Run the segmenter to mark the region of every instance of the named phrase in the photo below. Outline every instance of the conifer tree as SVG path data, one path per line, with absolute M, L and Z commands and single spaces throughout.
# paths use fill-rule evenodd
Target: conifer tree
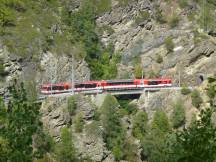
M 26 92 L 22 83 L 20 87 L 16 87 L 14 86 L 10 87 L 10 92 L 12 96 L 8 104 L 8 105 L 7 109 L 2 103 L 0 106 L 0 121 L 2 122 L 0 128 L 0 136 L 5 145 L 9 146 L 8 150 L 10 151 L 5 151 L 7 154 L 5 161 L 19 162 L 21 161 L 25 162 L 29 162 L 33 159 L 32 136 L 37 133 L 41 126 L 41 123 L 39 119 L 39 106 L 36 104 L 28 101 L 26 96 Z

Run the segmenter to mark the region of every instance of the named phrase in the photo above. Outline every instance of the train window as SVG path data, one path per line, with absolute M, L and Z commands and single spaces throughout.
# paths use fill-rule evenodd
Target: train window
M 158 81 L 149 81 L 149 85 L 158 85 L 159 84 Z
M 132 82 L 110 82 L 112 83 L 108 83 L 108 85 L 130 85 L 134 83 Z
M 98 85 L 94 84 L 87 84 L 86 83 L 85 88 L 94 88 Z
M 83 84 L 78 84 L 74 86 L 76 87 L 74 88 L 84 88 L 86 86 Z

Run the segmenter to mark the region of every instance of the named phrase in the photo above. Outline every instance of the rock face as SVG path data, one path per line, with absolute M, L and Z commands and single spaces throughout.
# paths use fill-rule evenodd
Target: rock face
M 90 80 L 90 72 L 87 63 L 83 60 L 72 60 L 72 57 L 68 55 L 59 55 L 48 52 L 42 54 L 41 58 L 36 62 L 30 61 L 27 59 L 23 59 L 23 58 L 10 53 L 8 51 L 3 45 L 0 49 L 0 57 L 3 61 L 3 66 L 5 67 L 5 71 L 6 75 L 4 84 L 1 85 L 1 94 L 7 95 L 7 89 L 8 85 L 14 81 L 15 79 L 20 81 L 29 82 L 34 82 L 34 83 L 39 91 L 41 84 L 49 83 L 54 82 L 52 83 L 67 82 L 71 82 L 72 78 L 72 72 L 73 72 L 74 81 L 83 81 Z M 72 65 L 74 70 L 72 71 Z
M 74 140 L 74 144 L 80 157 L 89 157 L 96 162 L 100 162 L 107 158 L 110 158 L 111 154 L 107 149 L 103 140 L 102 135 L 102 128 L 96 123 L 92 123 L 92 118 L 93 118 L 96 107 L 92 102 L 90 96 L 76 95 L 76 107 L 75 114 L 82 114 L 83 119 L 85 123 L 85 127 L 81 133 L 78 133 L 73 129 L 74 125 L 74 120 L 77 116 L 70 116 L 67 107 L 67 103 L 68 97 L 58 98 L 49 98 L 42 103 L 41 112 L 43 125 L 45 130 L 54 138 L 56 142 L 60 141 L 61 128 L 68 126 L 72 126 L 71 127 L 73 131 Z
M 42 105 L 41 109 L 42 119 L 41 117 L 44 127 L 44 129 L 49 132 L 50 135 L 57 141 L 61 140 L 60 139 L 60 135 L 61 129 L 71 122 L 71 119 L 69 114 L 67 110 L 67 99 L 65 98 L 50 98 L 43 102 Z
M 146 0 L 138 0 L 136 1 L 131 1 L 128 5 L 124 6 L 113 2 L 112 10 L 97 18 L 97 22 L 98 26 L 109 26 L 114 32 L 108 35 L 106 31 L 101 37 L 104 44 L 113 43 L 116 51 L 121 51 L 122 55 L 122 62 L 118 66 L 118 77 L 120 78 L 133 77 L 132 72 L 133 72 L 134 60 L 141 58 L 141 64 L 147 77 L 152 77 L 148 75 L 153 72 L 159 76 L 172 78 L 175 84 L 179 83 L 177 77 L 181 72 L 181 83 L 188 85 L 198 85 L 200 82 L 200 77 L 202 74 L 202 78 L 207 78 L 206 74 L 210 75 L 215 73 L 216 66 L 215 61 L 215 38 L 203 33 L 198 30 L 198 33 L 193 31 L 197 29 L 197 25 L 188 20 L 186 14 L 188 9 L 183 10 L 174 2 L 168 5 L 166 2 L 160 0 L 154 2 Z M 180 17 L 179 23 L 180 24 L 173 28 L 166 24 L 161 24 L 156 21 L 158 6 L 162 13 L 162 17 L 166 18 L 169 17 L 168 11 L 175 13 Z M 165 40 L 169 37 L 173 38 L 174 46 L 173 52 L 168 52 L 165 45 Z M 148 18 L 144 17 L 143 16 L 137 25 L 137 19 L 142 12 L 148 12 Z M 160 63 L 156 62 L 159 54 L 164 60 Z M 198 8 L 194 3 L 191 9 Z M 205 38 L 203 41 L 202 34 Z
M 74 139 L 75 137 L 75 145 L 78 149 L 80 155 L 78 156 L 84 157 L 88 156 L 89 157 L 94 161 L 96 162 L 100 162 L 107 157 L 110 153 L 105 146 L 105 144 L 102 137 L 102 134 L 98 133 L 99 134 L 92 134 L 87 131 L 86 132 L 86 128 L 82 134 L 75 134 Z M 89 125 L 85 126 L 88 127 L 88 126 Z
M 73 72 L 73 73 L 75 81 L 85 81 L 90 79 L 90 72 L 85 61 L 83 60 L 77 61 L 79 60 L 73 60 L 72 56 L 64 55 L 57 56 L 49 52 L 43 54 L 40 60 L 40 68 L 37 74 L 38 82 L 52 82 L 50 81 L 57 82 L 62 82 L 71 81 L 72 73 Z M 72 71 L 72 65 L 74 70 L 74 71 Z
M 153 92 L 149 92 L 149 94 L 142 94 L 139 100 L 138 101 L 138 107 L 146 112 L 147 112 L 149 120 L 151 121 L 155 112 L 160 109 L 166 112 L 169 118 L 171 118 L 171 115 L 173 111 L 174 105 L 179 101 L 181 101 L 183 104 L 185 108 L 186 116 L 186 126 L 190 124 L 191 119 L 193 115 L 198 113 L 198 111 L 192 104 L 191 97 L 182 95 L 180 89 L 179 91 L 171 90 L 161 90 L 163 91 Z

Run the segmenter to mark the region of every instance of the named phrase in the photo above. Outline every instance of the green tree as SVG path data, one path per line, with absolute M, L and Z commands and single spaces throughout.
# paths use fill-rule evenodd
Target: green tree
M 132 130 L 133 136 L 139 139 L 143 139 L 143 136 L 144 138 L 146 131 L 147 133 L 147 126 L 148 118 L 147 113 L 143 112 L 139 112 L 134 116 L 133 123 L 133 128 Z
M 197 108 L 199 108 L 202 103 L 203 102 L 201 97 L 199 91 L 195 89 L 191 94 L 192 104 L 194 106 Z
M 125 132 L 121 124 L 117 111 L 117 109 L 119 105 L 117 101 L 113 96 L 109 95 L 107 95 L 101 107 L 102 111 L 101 115 L 101 119 L 104 130 L 103 135 L 103 137 L 108 149 L 111 150 L 114 155 L 116 160 L 119 160 L 123 158 L 124 143 L 125 137 Z
M 151 122 L 152 128 L 148 130 L 142 142 L 142 149 L 143 147 L 142 155 L 143 157 L 147 157 L 147 160 L 150 162 L 166 162 L 166 156 L 165 151 L 166 147 L 165 142 L 166 144 L 166 137 L 167 135 L 170 131 L 170 127 L 168 118 L 165 112 L 161 111 L 162 110 L 157 110 L 154 115 L 152 123 Z
M 180 100 L 176 102 L 174 106 L 174 109 L 172 113 L 172 123 L 174 128 L 177 128 L 181 126 L 185 123 L 185 109 L 183 104 L 181 100 Z
M 56 149 L 55 152 L 57 156 L 57 159 L 61 162 L 78 162 L 78 160 L 76 156 L 76 151 L 73 143 L 73 139 L 71 130 L 68 128 L 62 128 L 61 133 L 61 139 L 60 143 L 56 145 Z
M 82 113 L 80 113 L 76 115 L 74 123 L 75 129 L 75 130 L 77 133 L 81 133 L 83 130 L 84 126 L 84 122 Z
M 9 151 L 6 158 L 7 160 L 5 161 L 11 161 L 15 162 L 22 161 L 28 162 L 32 161 L 33 157 L 32 138 L 32 136 L 41 130 L 41 123 L 39 119 L 40 115 L 39 114 L 39 105 L 28 101 L 27 99 L 26 92 L 23 85 L 22 83 L 20 87 L 16 87 L 14 86 L 10 87 L 10 92 L 12 96 L 12 97 L 9 102 L 7 108 L 4 107 L 4 104 L 1 104 L 0 111 L 0 119 L 2 123 L 3 121 L 3 126 L 0 127 L 0 137 L 5 140 L 9 147 L 11 151 Z
M 179 158 L 178 161 L 182 161 L 189 162 L 193 161 L 200 162 L 204 162 L 202 161 L 208 162 L 212 162 L 216 160 L 216 129 L 211 120 L 211 118 L 213 111 L 210 107 L 205 110 L 201 110 L 200 117 L 200 119 L 196 121 L 195 122 L 192 126 L 182 131 L 177 133 L 177 140 L 178 150 L 174 151 L 178 154 Z
M 157 110 L 154 115 L 152 123 L 152 129 L 160 130 L 162 133 L 166 133 L 170 131 L 170 127 L 169 120 L 165 112 L 161 110 Z
M 70 115 L 75 115 L 75 111 L 77 107 L 76 98 L 75 96 L 72 96 L 68 98 L 67 105 L 68 110 Z
M 3 162 L 8 160 L 8 154 L 9 156 L 12 151 L 9 145 L 9 143 L 7 139 L 3 139 L 0 135 L 0 161 Z

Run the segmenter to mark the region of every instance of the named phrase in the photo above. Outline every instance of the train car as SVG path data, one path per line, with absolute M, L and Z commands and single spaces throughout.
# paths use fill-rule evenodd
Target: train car
M 71 84 L 69 83 L 61 83 L 53 84 L 49 83 L 51 84 L 45 84 L 41 86 L 41 93 L 44 94 L 55 94 L 64 93 L 68 92 L 69 89 L 71 89 Z
M 165 78 L 162 78 L 158 79 L 144 79 L 143 82 L 143 86 L 144 88 L 148 88 L 149 86 L 149 88 L 154 87 L 171 87 L 172 85 L 172 80 L 170 79 Z
M 100 93 L 107 90 L 109 91 L 122 90 L 129 90 L 147 88 L 154 88 L 171 87 L 172 85 L 172 81 L 171 79 L 163 78 L 157 78 L 155 79 L 134 79 L 116 80 L 112 80 L 92 81 L 76 83 L 75 83 L 74 87 L 74 91 L 79 93 Z M 46 95 L 52 94 L 65 93 L 70 92 L 72 87 L 70 83 L 59 83 L 57 84 L 46 84 L 42 85 L 41 89 L 41 93 L 44 94 L 48 94 Z
M 77 92 L 86 91 L 98 90 L 101 89 L 101 82 L 99 81 L 90 81 L 86 82 L 76 83 L 74 87 L 75 87 L 75 91 Z
M 101 82 L 102 89 L 105 90 L 109 90 L 124 89 L 133 89 L 139 87 L 137 86 L 141 84 L 141 81 L 136 79 L 137 80 L 129 79 L 127 80 L 106 80 Z

